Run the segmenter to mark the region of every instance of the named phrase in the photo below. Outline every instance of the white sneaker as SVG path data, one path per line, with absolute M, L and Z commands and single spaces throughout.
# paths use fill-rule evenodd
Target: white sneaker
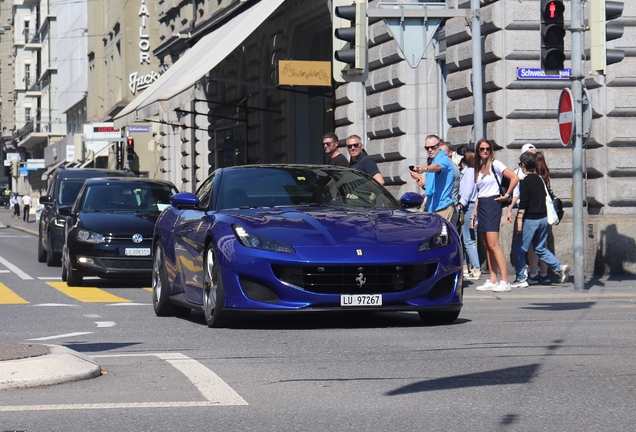
M 518 279 L 513 282 L 510 285 L 511 288 L 525 288 L 529 286 L 528 280 L 526 279 L 522 280 L 518 280 Z
M 495 287 L 496 287 L 499 285 L 492 282 L 488 279 L 487 279 L 485 283 L 482 285 L 477 287 L 476 290 L 479 291 L 493 291 Z
M 560 283 L 563 284 L 569 277 L 569 266 L 566 264 L 562 264 L 561 268 L 559 272 L 560 276 Z
M 507 292 L 511 291 L 511 285 L 505 281 L 503 280 L 502 280 L 493 288 L 493 292 Z

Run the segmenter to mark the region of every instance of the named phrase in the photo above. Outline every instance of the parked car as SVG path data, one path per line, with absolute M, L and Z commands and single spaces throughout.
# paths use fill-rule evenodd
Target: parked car
M 349 310 L 396 311 L 417 311 L 423 320 L 450 323 L 458 317 L 463 301 L 461 264 L 462 258 L 459 236 L 451 224 L 437 214 L 406 211 L 422 205 L 423 197 L 415 193 L 405 193 L 399 202 L 384 188 L 364 173 L 339 167 L 300 165 L 257 165 L 219 169 L 207 178 L 195 194 L 184 192 L 171 197 L 171 206 L 162 213 L 157 222 L 153 239 L 154 257 L 152 276 L 153 304 L 156 315 L 187 315 L 193 309 L 202 310 L 209 327 L 222 326 L 227 315 L 233 312 L 288 312 Z
M 176 187 L 169 181 L 142 178 L 95 178 L 86 180 L 73 206 L 60 206 L 59 213 L 67 218 L 65 228 L 65 242 L 62 253 L 62 279 L 70 286 L 82 286 L 84 276 L 97 276 L 105 278 L 131 278 L 150 279 L 152 272 L 152 237 L 155 223 L 160 213 L 170 205 L 170 197 L 178 192 Z
M 135 176 L 132 172 L 128 171 L 76 168 L 59 168 L 53 174 L 46 195 L 40 197 L 39 203 L 44 205 L 39 217 L 38 224 L 39 229 L 37 258 L 39 262 L 46 262 L 48 266 L 55 266 L 60 265 L 62 249 L 64 244 L 64 228 L 65 218 L 58 213 L 59 206 L 69 206 L 74 203 L 83 184 L 87 178 L 104 177 L 118 177 Z

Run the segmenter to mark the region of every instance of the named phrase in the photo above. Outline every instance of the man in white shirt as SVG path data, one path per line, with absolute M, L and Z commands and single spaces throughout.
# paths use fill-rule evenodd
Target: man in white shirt
M 23 211 L 23 221 L 27 222 L 28 224 L 29 220 L 29 216 L 32 198 L 29 195 L 25 193 L 22 197 Z

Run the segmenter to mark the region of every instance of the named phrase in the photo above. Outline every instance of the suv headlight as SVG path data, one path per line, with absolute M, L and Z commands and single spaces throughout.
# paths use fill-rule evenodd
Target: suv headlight
M 55 217 L 57 218 L 54 218 L 54 224 L 59 227 L 64 227 L 66 222 L 66 218 L 59 217 Z
M 274 240 L 248 233 L 244 228 L 238 225 L 233 225 L 234 232 L 238 240 L 246 247 L 266 250 L 285 253 L 295 253 L 294 247 Z
M 418 251 L 427 251 L 438 248 L 446 246 L 450 243 L 450 237 L 446 223 L 443 223 L 441 231 L 437 234 L 421 242 L 418 248 Z
M 105 238 L 102 234 L 91 231 L 84 229 L 79 229 L 76 234 L 76 237 L 79 242 L 82 242 L 96 244 L 105 242 Z

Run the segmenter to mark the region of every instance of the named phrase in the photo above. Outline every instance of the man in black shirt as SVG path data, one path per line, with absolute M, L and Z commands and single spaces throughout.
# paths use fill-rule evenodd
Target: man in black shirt
M 356 135 L 352 135 L 347 138 L 346 143 L 350 155 L 351 161 L 349 167 L 356 170 L 365 172 L 373 177 L 379 184 L 384 185 L 384 179 L 378 168 L 376 163 L 372 158 L 368 156 L 364 150 L 362 142 L 360 137 Z
M 332 133 L 328 133 L 323 136 L 322 140 L 322 144 L 326 154 L 329 159 L 327 163 L 329 165 L 333 165 L 345 167 L 348 167 L 349 163 L 347 159 L 338 149 L 338 138 L 336 134 Z
M 520 288 L 528 286 L 527 277 L 525 273 L 525 256 L 531 243 L 538 257 L 547 264 L 550 269 L 560 275 L 560 282 L 564 283 L 569 277 L 569 266 L 561 263 L 547 247 L 549 228 L 547 220 L 546 199 L 546 188 L 542 178 L 535 173 L 536 163 L 536 155 L 530 152 L 524 152 L 520 158 L 520 165 L 526 176 L 520 182 L 519 208 L 515 222 L 515 231 L 519 233 L 514 248 L 514 263 L 516 275 L 516 279 L 510 286 Z

